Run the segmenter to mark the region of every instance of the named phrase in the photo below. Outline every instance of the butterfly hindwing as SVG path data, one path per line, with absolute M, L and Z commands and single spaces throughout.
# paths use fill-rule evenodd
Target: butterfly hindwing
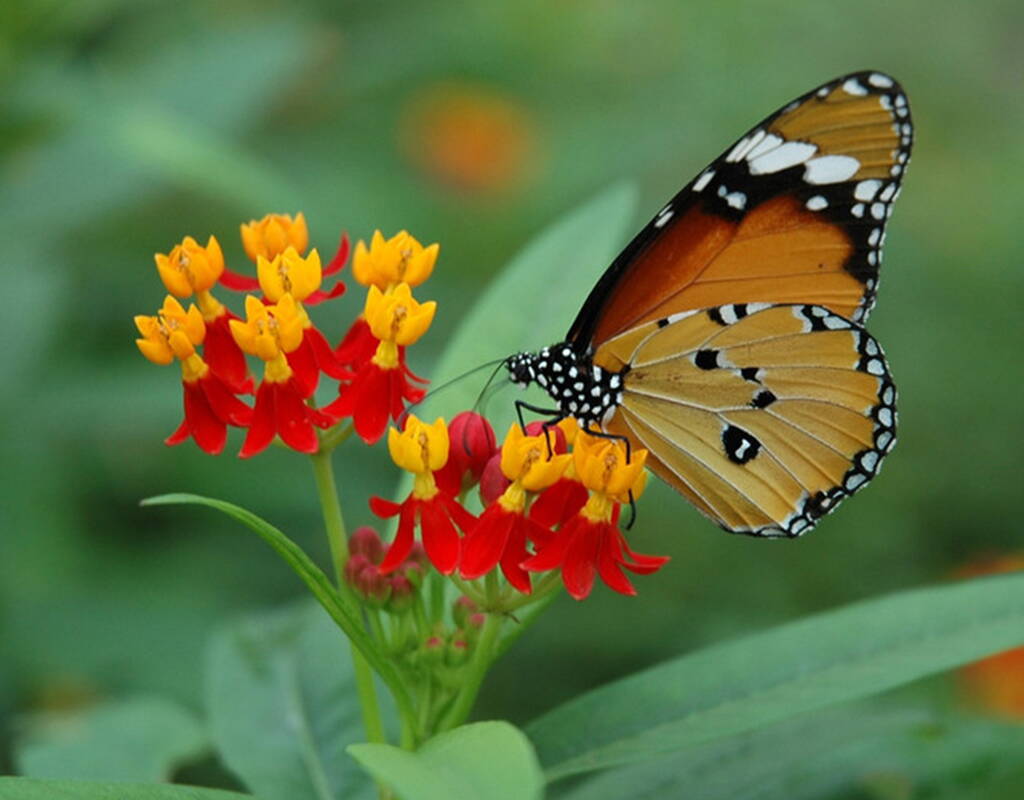
M 644 324 L 604 343 L 594 355 L 594 365 L 623 374 L 622 400 L 604 428 L 650 450 L 648 466 L 721 526 L 731 531 L 763 536 L 796 536 L 806 532 L 841 500 L 868 483 L 895 442 L 895 390 L 880 346 L 864 329 L 822 306 L 803 304 L 734 304 L 681 313 Z
M 582 351 L 639 325 L 684 311 L 732 304 L 764 302 L 820 305 L 843 317 L 863 322 L 874 302 L 886 225 L 910 156 L 912 127 L 907 99 L 897 81 L 882 73 L 869 71 L 843 76 L 800 97 L 754 127 L 677 194 L 628 245 L 598 282 L 566 337 Z

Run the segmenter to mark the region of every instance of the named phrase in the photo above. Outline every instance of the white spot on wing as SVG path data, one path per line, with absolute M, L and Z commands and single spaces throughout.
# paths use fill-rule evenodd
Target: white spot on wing
M 868 82 L 873 86 L 880 88 L 891 88 L 894 84 L 893 80 L 884 74 L 878 73 L 872 73 L 868 78 Z
M 861 96 L 867 95 L 868 91 L 865 87 L 858 82 L 856 78 L 850 78 L 844 82 L 842 89 L 850 95 Z
M 778 147 L 783 141 L 782 137 L 772 134 L 768 134 L 754 147 L 746 154 L 746 159 L 750 161 L 765 153 Z
M 813 184 L 829 184 L 845 181 L 852 177 L 860 169 L 860 161 L 854 157 L 843 155 L 825 155 L 807 160 L 804 175 L 805 182 Z
M 749 172 L 754 175 L 775 173 L 799 164 L 804 163 L 817 152 L 817 145 L 803 142 L 787 142 L 770 151 L 756 157 L 749 157 Z
M 857 200 L 868 202 L 873 200 L 875 196 L 882 184 L 880 180 L 874 179 L 860 181 L 856 186 L 854 191 L 854 195 Z
M 828 207 L 828 201 L 823 195 L 814 195 L 807 200 L 805 204 L 807 209 L 814 211 L 818 211 Z
M 693 184 L 692 190 L 698 192 L 702 191 L 714 176 L 715 172 L 709 169 L 700 175 Z

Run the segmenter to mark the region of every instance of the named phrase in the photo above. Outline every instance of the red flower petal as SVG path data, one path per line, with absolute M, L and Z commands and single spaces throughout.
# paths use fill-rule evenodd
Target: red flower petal
M 412 549 L 414 541 L 414 529 L 417 509 L 422 503 L 411 496 L 400 506 L 400 518 L 396 536 L 383 560 L 380 565 L 379 569 L 382 574 L 388 574 L 397 568 L 405 561 Z
M 369 501 L 370 508 L 373 514 L 383 519 L 392 517 L 396 515 L 401 511 L 402 505 L 377 496 L 372 496 Z
M 346 285 L 340 279 L 329 291 L 317 290 L 310 294 L 303 302 L 307 305 L 317 305 L 328 300 L 331 300 L 344 294 L 346 290 Z
M 599 546 L 601 542 L 600 527 L 577 516 L 578 520 L 584 520 L 585 524 L 578 526 L 566 552 L 562 567 L 563 582 L 569 594 L 577 600 L 581 600 L 588 596 L 592 589 L 597 572 L 596 568 Z
M 312 396 L 318 385 L 320 373 L 312 343 L 306 335 L 305 331 L 301 342 L 298 347 L 287 355 L 287 361 L 294 374 L 292 379 L 296 381 L 303 398 Z
M 211 322 L 207 322 L 203 354 L 212 371 L 225 382 L 230 390 L 236 394 L 251 394 L 254 388 L 244 353 L 237 344 L 230 330 L 229 324 L 231 319 L 237 319 L 234 314 L 225 309 L 223 313 Z
M 449 516 L 462 531 L 466 532 L 476 524 L 478 518 L 466 510 L 455 498 L 441 494 L 439 501 Z
M 351 380 L 354 376 L 337 361 L 335 354 L 323 334 L 315 327 L 309 327 L 304 332 L 304 344 L 308 342 L 320 370 L 335 380 Z
M 277 431 L 281 438 L 290 447 L 302 453 L 315 453 L 320 443 L 308 415 L 309 408 L 304 401 L 304 389 L 294 376 L 286 382 L 275 384 L 276 421 Z
M 231 290 L 249 292 L 256 291 L 260 289 L 258 278 L 243 275 L 235 272 L 226 267 L 217 281 L 222 285 Z
M 189 438 L 190 434 L 187 420 L 183 420 L 177 429 L 169 436 L 164 441 L 165 445 L 170 446 L 175 446 L 185 441 Z
M 258 388 L 253 412 L 253 418 L 239 454 L 240 458 L 248 458 L 261 452 L 270 444 L 276 433 L 275 393 L 272 384 L 264 380 Z
M 528 555 L 526 544 L 530 529 L 535 524 L 522 515 L 515 515 L 514 524 L 500 560 L 501 569 L 506 578 L 512 586 L 522 593 L 529 594 L 532 590 L 531 582 L 529 574 L 521 565 Z
M 618 529 L 609 524 L 605 524 L 601 526 L 597 550 L 597 569 L 602 579 L 611 589 L 622 594 L 631 596 L 636 594 L 636 590 L 621 570 L 622 556 L 621 550 L 622 536 Z
M 578 481 L 563 477 L 541 493 L 531 506 L 529 516 L 539 524 L 547 528 L 551 528 L 564 524 L 586 504 L 588 497 L 588 490 Z
M 516 514 L 507 511 L 499 504 L 494 504 L 485 510 L 477 522 L 468 532 L 463 542 L 459 568 L 461 577 L 469 579 L 478 578 L 494 569 L 503 555 L 509 538 L 516 523 Z
M 234 395 L 217 375 L 211 370 L 198 383 L 214 413 L 223 421 L 237 427 L 248 427 L 252 420 L 253 410 Z
M 453 523 L 445 513 L 442 505 L 436 501 L 444 495 L 438 494 L 433 500 L 420 502 L 420 519 L 423 543 L 427 556 L 438 571 L 446 575 L 454 571 L 459 559 L 460 539 Z
M 373 356 L 379 344 L 379 340 L 375 338 L 364 318 L 360 315 L 351 326 L 341 342 L 335 350 L 336 358 L 340 364 L 349 366 L 357 370 L 367 363 Z
M 346 262 L 348 258 L 350 250 L 350 242 L 347 233 L 343 232 L 340 237 L 339 245 L 335 254 L 331 260 L 323 270 L 322 275 L 329 276 L 341 270 Z
M 198 381 L 193 383 L 183 382 L 185 416 L 191 436 L 202 450 L 213 455 L 219 454 L 223 449 L 226 441 L 226 424 L 217 415 L 211 407 Z

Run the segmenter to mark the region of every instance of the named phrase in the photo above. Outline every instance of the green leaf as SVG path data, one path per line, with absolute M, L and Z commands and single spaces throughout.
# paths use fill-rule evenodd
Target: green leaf
M 962 790 L 986 785 L 1004 774 L 1007 766 L 1019 763 L 1024 752 L 1024 727 L 982 719 L 954 717 L 946 719 L 917 709 L 856 707 L 804 715 L 797 719 L 690 748 L 683 752 L 605 772 L 556 796 L 561 800 L 653 800 L 657 798 L 690 796 L 710 800 L 756 797 L 760 800 L 813 800 L 853 789 L 870 781 L 891 780 L 916 789 L 914 796 L 926 796 L 920 788 L 954 784 Z
M 1024 575 L 1017 574 L 916 590 L 851 605 L 679 658 L 588 693 L 541 717 L 526 728 L 550 779 L 599 768 L 638 761 L 722 737 L 759 728 L 806 711 L 870 695 L 1020 644 L 1024 638 Z
M 218 634 L 212 641 L 207 660 L 207 707 L 213 738 L 225 764 L 238 775 L 249 789 L 266 800 L 338 800 L 370 796 L 371 787 L 365 776 L 345 754 L 345 747 L 364 738 L 349 648 L 332 623 L 319 607 L 308 605 L 250 619 Z
M 631 185 L 618 184 L 552 224 L 516 255 L 465 313 L 433 374 L 440 383 L 486 362 L 509 355 L 518 350 L 538 348 L 562 340 L 589 291 L 621 247 L 634 214 L 637 194 Z M 472 407 L 483 385 L 483 380 L 462 380 L 440 394 L 436 405 L 431 398 L 415 413 L 425 419 L 439 413 L 452 414 Z M 500 437 L 514 417 L 511 398 L 497 415 L 491 407 L 488 413 Z
M 276 551 L 306 584 L 316 599 L 388 685 L 397 698 L 404 701 L 404 692 L 402 682 L 392 664 L 383 657 L 363 627 L 362 622 L 335 589 L 325 574 L 310 559 L 302 549 L 277 528 L 246 509 L 224 501 L 186 493 L 177 493 L 157 496 L 141 501 L 143 506 L 182 504 L 194 504 L 212 507 L 241 522 L 255 532 Z
M 247 800 L 252 800 L 251 796 L 226 791 L 178 785 L 117 782 L 113 783 L 69 780 L 43 780 L 28 778 L 0 777 L 0 796 L 5 800 Z
M 390 745 L 360 744 L 350 746 L 347 751 L 379 781 L 392 787 L 403 800 L 451 800 L 455 798 L 486 798 L 490 800 L 530 800 L 542 797 L 543 778 L 533 748 L 523 733 L 509 723 L 492 721 L 466 725 L 431 739 L 415 754 Z
M 135 698 L 126 701 L 101 705 L 75 714 L 38 714 L 30 718 L 28 732 L 16 743 L 15 758 L 18 772 L 31 777 L 107 780 L 161 781 L 169 779 L 175 767 L 202 755 L 208 747 L 208 741 L 199 723 L 190 713 L 173 702 L 156 698 Z

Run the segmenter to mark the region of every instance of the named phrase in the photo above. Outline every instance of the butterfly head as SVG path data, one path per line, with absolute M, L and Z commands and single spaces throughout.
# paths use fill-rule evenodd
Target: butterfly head
M 508 357 L 505 361 L 505 366 L 511 380 L 517 386 L 525 388 L 536 380 L 536 369 L 537 355 L 533 353 L 521 352 Z

